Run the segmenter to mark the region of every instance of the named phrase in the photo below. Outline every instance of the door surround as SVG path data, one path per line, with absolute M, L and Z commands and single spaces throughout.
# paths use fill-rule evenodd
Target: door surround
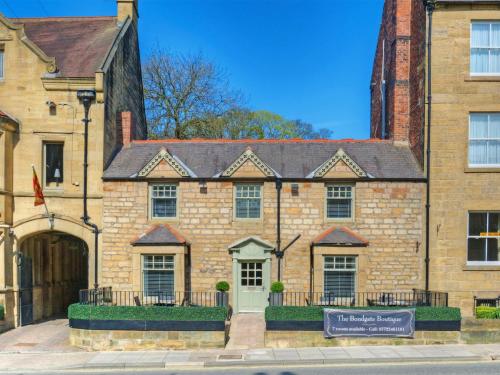
M 229 251 L 232 255 L 233 291 L 233 305 L 234 313 L 240 313 L 241 294 L 240 277 L 241 267 L 241 263 L 254 261 L 263 263 L 262 270 L 262 286 L 267 296 L 270 287 L 271 269 L 271 259 L 274 246 L 268 242 L 255 236 L 254 236 L 241 239 L 229 246 Z

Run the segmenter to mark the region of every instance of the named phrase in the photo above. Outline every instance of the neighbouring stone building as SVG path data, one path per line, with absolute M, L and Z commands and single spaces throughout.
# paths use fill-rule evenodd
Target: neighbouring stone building
M 117 0 L 118 16 L 109 17 L 9 18 L 0 15 L 0 223 L 2 230 L 0 244 L 0 303 L 6 307 L 6 318 L 10 325 L 18 325 L 65 312 L 68 304 L 75 301 L 78 289 L 94 284 L 94 233 L 82 221 L 83 157 L 83 107 L 77 98 L 77 89 L 96 90 L 96 99 L 90 110 L 91 121 L 89 133 L 89 181 L 88 202 L 90 219 L 102 229 L 102 198 L 103 194 L 102 173 L 122 146 L 121 123 L 130 123 L 132 114 L 140 126 L 128 128 L 138 140 L 146 137 L 145 120 L 137 30 L 137 2 L 133 0 Z M 32 164 L 36 170 L 45 194 L 48 210 L 47 214 L 43 206 L 34 207 Z M 49 226 L 48 216 L 52 218 L 52 227 Z
M 231 302 L 236 311 L 261 311 L 266 304 L 271 282 L 277 279 L 277 259 L 274 253 L 277 243 L 278 188 L 282 182 L 280 193 L 280 227 L 281 249 L 299 233 L 301 238 L 284 253 L 281 274 L 287 291 L 332 293 L 337 298 L 345 298 L 346 304 L 360 292 L 410 291 L 423 286 L 422 216 L 425 186 L 420 166 L 408 147 L 397 145 L 390 141 L 266 140 L 259 141 L 197 140 L 134 141 L 125 145 L 104 173 L 102 284 L 123 291 L 142 291 L 153 296 L 159 292 L 214 291 L 216 282 L 227 279 L 231 285 Z
M 432 89 L 430 183 L 430 280 L 430 288 L 449 292 L 450 305 L 461 307 L 464 315 L 473 314 L 473 296 L 480 299 L 497 298 L 500 294 L 500 60 L 500 1 L 462 0 L 438 0 L 427 2 L 433 10 L 432 33 L 429 37 L 432 43 L 432 74 L 430 84 Z M 422 33 L 426 25 L 423 2 L 419 0 L 386 0 L 373 74 L 372 89 L 372 136 L 381 137 L 380 127 L 409 129 L 408 136 L 398 140 L 396 131 L 389 130 L 384 138 L 407 142 L 414 150 L 416 156 L 420 158 L 426 146 L 423 137 L 413 138 L 411 134 L 421 134 L 430 125 L 424 120 L 422 106 L 426 99 L 422 88 L 426 58 Z M 404 58 L 395 64 L 386 62 L 386 77 L 393 77 L 387 86 L 404 86 L 403 94 L 386 89 L 384 102 L 402 102 L 404 107 L 387 105 L 383 116 L 381 81 L 381 41 L 384 37 L 391 47 L 407 42 L 416 58 Z M 405 30 L 398 33 L 386 33 L 392 29 Z M 386 119 L 386 125 L 381 124 L 382 118 Z M 389 122 L 391 118 L 400 119 Z

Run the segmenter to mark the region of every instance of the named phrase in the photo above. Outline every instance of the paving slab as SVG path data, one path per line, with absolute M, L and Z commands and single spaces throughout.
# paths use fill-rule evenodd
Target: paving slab
M 285 360 L 289 361 L 294 360 L 300 360 L 300 357 L 296 349 L 275 349 L 273 350 L 274 358 L 277 360 Z
M 326 360 L 344 359 L 348 359 L 352 358 L 348 352 L 343 348 L 337 347 L 333 348 L 329 347 L 331 348 L 320 348 L 320 350 L 324 356 Z
M 321 360 L 325 359 L 324 355 L 323 354 L 319 348 L 298 348 L 297 351 L 299 356 L 301 360 Z

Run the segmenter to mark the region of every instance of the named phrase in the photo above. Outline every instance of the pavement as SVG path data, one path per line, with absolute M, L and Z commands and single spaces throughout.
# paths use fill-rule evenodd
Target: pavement
M 344 364 L 436 362 L 471 362 L 500 360 L 500 344 L 468 345 L 415 345 L 393 346 L 360 346 L 317 348 L 264 349 L 264 337 L 258 334 L 260 325 L 264 324 L 264 317 L 258 314 L 242 314 L 234 317 L 230 341 L 225 349 L 178 351 L 88 352 L 70 346 L 68 340 L 69 328 L 67 319 L 56 319 L 12 330 L 0 335 L 0 371 L 41 371 L 82 369 L 91 370 L 106 369 L 104 370 L 139 368 L 143 370 L 150 369 L 181 368 L 185 369 L 204 368 L 280 366 L 340 365 Z
M 11 352 L 5 351 L 0 353 L 0 370 L 5 371 L 40 371 L 80 369 L 130 369 L 201 368 L 283 366 L 296 366 L 345 364 L 437 362 L 469 362 L 490 361 L 500 358 L 500 344 L 490 344 L 486 345 L 450 345 L 402 346 L 363 346 L 316 348 L 268 349 L 229 349 L 194 351 L 145 351 L 123 352 L 34 352 Z
M 45 321 L 10 330 L 0 335 L 0 353 L 5 352 L 56 352 L 60 353 L 73 352 L 78 352 L 82 350 L 69 345 L 69 328 L 67 319 L 53 319 Z

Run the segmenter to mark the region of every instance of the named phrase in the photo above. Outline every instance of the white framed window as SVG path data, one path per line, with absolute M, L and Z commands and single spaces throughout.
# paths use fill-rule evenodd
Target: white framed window
M 150 217 L 153 219 L 177 218 L 177 184 L 151 184 L 150 187 L 150 202 L 151 200 L 150 209 Z
M 326 196 L 326 217 L 329 219 L 352 219 L 353 215 L 353 206 L 354 190 L 352 185 L 327 185 Z
M 174 295 L 175 288 L 174 277 L 174 255 L 142 255 L 142 264 L 143 284 L 144 296 L 152 297 L 151 296 L 163 297 L 171 299 Z
M 334 298 L 341 297 L 353 298 L 356 290 L 356 281 L 357 261 L 356 256 L 324 256 L 324 293 L 328 295 L 333 294 Z
M 469 212 L 468 218 L 467 249 L 467 263 L 471 265 L 481 265 L 485 264 L 492 265 L 500 265 L 500 212 Z
M 494 22 L 488 21 L 486 22 L 483 21 L 479 22 L 472 22 L 471 26 L 470 55 L 470 70 L 472 75 L 500 75 L 500 22 L 496 21 Z
M 235 218 L 240 219 L 261 219 L 262 192 L 262 185 L 258 184 L 235 184 Z
M 44 169 L 43 167 L 44 175 L 43 174 L 44 181 L 44 186 L 50 188 L 58 188 L 60 184 L 64 182 L 64 143 L 60 142 L 43 142 L 43 157 Z
M 469 157 L 469 167 L 500 167 L 500 113 L 470 113 L 469 128 L 469 145 L 468 149 Z
M 4 78 L 4 49 L 2 45 L 0 45 L 0 80 L 3 80 Z

